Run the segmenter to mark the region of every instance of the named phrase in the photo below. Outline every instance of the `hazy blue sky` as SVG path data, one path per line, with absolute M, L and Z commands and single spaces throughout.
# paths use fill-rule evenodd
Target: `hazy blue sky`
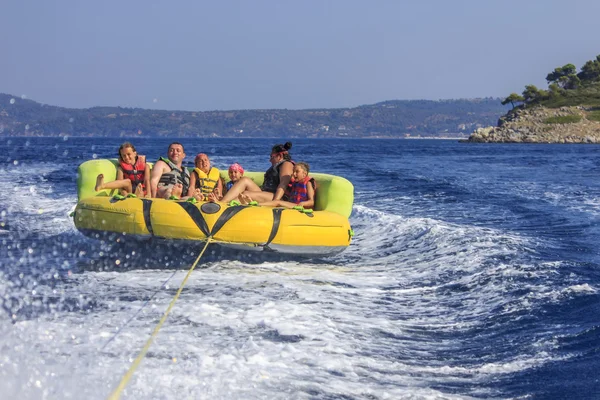
M 344 0 L 202 1 L 198 0 L 156 1 L 149 0 L 49 1 L 3 0 L 0 14 L 0 92 L 26 97 L 44 103 L 69 107 L 87 107 L 101 105 L 202 111 L 224 109 L 349 107 L 394 99 L 439 99 L 507 96 L 510 92 L 521 92 L 527 83 L 546 88 L 545 75 L 556 67 L 571 63 L 579 67 L 600 53 L 599 0 L 476 0 L 364 1 Z

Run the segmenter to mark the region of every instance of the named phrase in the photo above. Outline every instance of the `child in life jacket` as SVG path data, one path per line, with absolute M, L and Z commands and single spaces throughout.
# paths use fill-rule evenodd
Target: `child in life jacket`
M 275 200 L 259 203 L 260 206 L 281 207 L 292 208 L 297 206 L 301 206 L 308 209 L 314 207 L 315 185 L 315 180 L 308 175 L 310 169 L 308 164 L 304 162 L 297 162 L 294 166 L 291 183 L 282 200 Z M 252 200 L 249 196 L 241 194 L 240 197 L 240 202 L 243 204 L 247 204 Z
M 134 146 L 130 142 L 125 142 L 119 148 L 119 156 L 116 180 L 108 182 L 104 182 L 104 177 L 102 173 L 97 176 L 95 190 L 98 191 L 105 189 L 119 189 L 121 195 L 125 195 L 134 194 L 139 197 L 144 197 L 148 195 L 148 189 L 150 186 L 150 168 L 143 155 L 138 155 Z
M 225 193 L 238 181 L 239 181 L 244 174 L 244 170 L 242 166 L 237 163 L 235 163 L 230 166 L 228 170 L 228 174 L 230 179 L 230 181 L 226 183 L 225 188 Z

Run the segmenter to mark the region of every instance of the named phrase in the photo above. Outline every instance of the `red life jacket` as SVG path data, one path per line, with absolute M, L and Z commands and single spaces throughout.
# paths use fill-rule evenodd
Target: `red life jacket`
M 291 184 L 288 196 L 290 202 L 297 204 L 304 201 L 308 201 L 308 193 L 307 186 L 309 182 L 314 186 L 314 179 L 308 176 L 306 176 L 303 180 L 299 181 L 295 181 L 291 182 Z
M 132 190 L 134 193 L 138 185 L 141 185 L 143 190 L 144 194 L 146 194 L 146 188 L 144 182 L 145 174 L 145 170 L 146 164 L 144 160 L 137 155 L 135 165 L 133 165 L 126 163 L 119 158 L 119 164 L 123 172 L 123 178 L 131 180 L 132 186 Z

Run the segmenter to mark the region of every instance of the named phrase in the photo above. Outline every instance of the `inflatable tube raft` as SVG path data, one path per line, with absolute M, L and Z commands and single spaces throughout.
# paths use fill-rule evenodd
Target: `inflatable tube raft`
M 353 185 L 347 180 L 337 176 L 316 173 L 311 175 L 317 182 L 314 210 L 303 210 L 204 202 L 193 203 L 185 201 L 157 199 L 123 198 L 114 195 L 116 191 L 103 190 L 98 192 L 94 190 L 97 175 L 101 173 L 107 178 L 116 176 L 117 161 L 104 159 L 84 162 L 78 169 L 78 201 L 74 214 L 74 222 L 77 229 L 87 236 L 111 240 L 120 240 L 124 238 L 146 239 L 155 238 L 183 241 L 206 241 L 210 235 L 212 241 L 223 246 L 240 249 L 261 250 L 312 256 L 325 256 L 339 253 L 349 246 L 353 235 L 348 219 L 352 210 L 353 198 Z M 260 185 L 263 178 L 263 173 L 248 172 L 244 174 Z M 226 171 L 222 171 L 222 177 L 226 180 Z

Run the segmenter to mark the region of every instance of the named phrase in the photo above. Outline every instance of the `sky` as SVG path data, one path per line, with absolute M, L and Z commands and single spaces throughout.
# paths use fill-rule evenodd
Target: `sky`
M 95 1 L 67 0 L 3 0 L 0 16 L 0 93 L 7 93 L 51 105 L 79 108 L 98 106 L 115 106 L 194 111 L 254 109 L 280 109 L 343 108 L 394 100 L 505 97 L 512 92 L 521 93 L 528 83 L 546 89 L 545 76 L 555 68 L 570 63 L 579 68 L 600 53 L 598 26 L 600 0 L 573 0 L 569 2 L 549 0 L 301 0 L 227 0 L 215 1 L 193 0 L 111 0 Z

